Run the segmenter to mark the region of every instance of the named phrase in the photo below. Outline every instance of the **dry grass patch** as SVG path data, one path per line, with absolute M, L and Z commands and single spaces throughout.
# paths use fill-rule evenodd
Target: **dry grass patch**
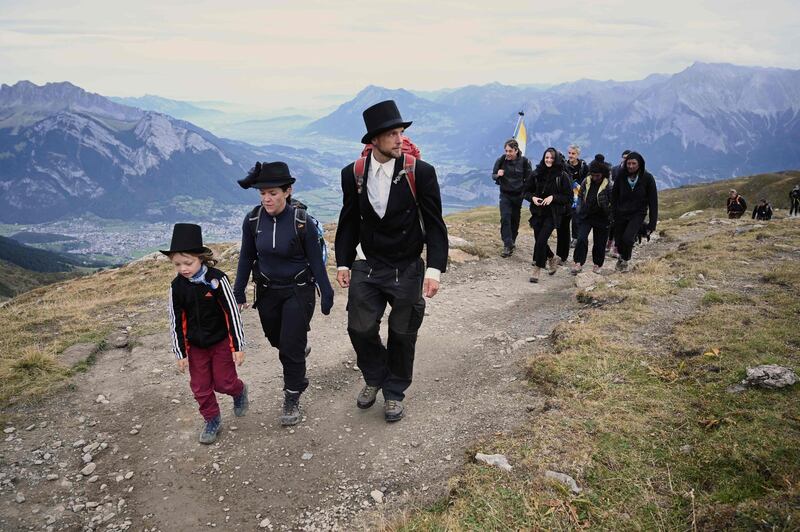
M 58 363 L 58 355 L 69 346 L 82 342 L 101 342 L 114 327 L 134 322 L 137 315 L 154 309 L 163 310 L 163 320 L 149 321 L 134 328 L 134 334 L 155 332 L 167 328 L 166 301 L 169 284 L 174 275 L 173 267 L 166 261 L 147 260 L 135 262 L 116 269 L 102 271 L 88 276 L 40 288 L 23 294 L 11 300 L 0 309 L 0 320 L 4 325 L 0 331 L 0 405 L 7 404 L 9 400 L 34 400 L 55 389 L 73 372 Z M 235 265 L 232 261 L 235 257 L 228 254 L 229 258 L 217 266 L 233 276 Z M 230 246 L 214 245 L 213 249 L 220 254 Z

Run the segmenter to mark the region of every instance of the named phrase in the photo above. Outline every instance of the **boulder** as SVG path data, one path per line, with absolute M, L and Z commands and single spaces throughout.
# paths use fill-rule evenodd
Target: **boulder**
M 575 276 L 575 284 L 578 289 L 586 289 L 592 286 L 595 286 L 603 280 L 603 276 L 592 272 L 581 272 Z
M 71 346 L 64 350 L 57 358 L 59 362 L 68 367 L 71 367 L 86 360 L 100 349 L 96 343 L 79 343 Z

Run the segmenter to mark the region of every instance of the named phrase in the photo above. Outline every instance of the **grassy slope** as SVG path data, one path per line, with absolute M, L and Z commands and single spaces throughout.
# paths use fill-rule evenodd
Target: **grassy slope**
M 4 260 L 0 260 L 0 299 L 5 299 L 38 287 L 78 276 L 79 272 L 65 272 L 47 273 L 37 272 L 20 267 Z
M 531 419 L 512 435 L 490 438 L 475 447 L 475 451 L 506 454 L 515 469 L 510 473 L 471 463 L 451 483 L 451 496 L 432 507 L 404 517 L 390 528 L 402 530 L 556 530 L 586 528 L 608 530 L 795 529 L 800 518 L 800 385 L 784 391 L 752 390 L 742 394 L 728 394 L 725 388 L 743 378 L 746 366 L 772 362 L 798 369 L 800 297 L 799 222 L 785 219 L 737 236 L 726 225 L 717 238 L 697 238 L 705 230 L 721 230 L 702 217 L 665 222 L 666 239 L 689 239 L 661 259 L 643 263 L 617 287 L 602 287 L 577 297 L 590 304 L 574 323 L 563 323 L 553 332 L 552 347 L 532 356 L 527 370 L 531 387 L 551 394 L 547 404 L 556 407 Z M 585 491 L 577 497 L 542 476 L 546 468 L 574 476 Z
M 686 212 L 696 210 L 703 210 L 711 208 L 724 209 L 727 196 L 731 188 L 735 189 L 744 196 L 748 204 L 748 216 L 760 198 L 766 198 L 774 208 L 789 210 L 788 194 L 793 186 L 800 183 L 800 171 L 787 171 L 783 172 L 763 174 L 665 190 L 659 192 L 659 200 L 660 218 L 664 219 L 677 217 Z

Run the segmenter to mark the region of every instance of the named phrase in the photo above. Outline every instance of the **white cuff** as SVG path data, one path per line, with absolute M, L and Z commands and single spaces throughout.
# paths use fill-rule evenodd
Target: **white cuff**
M 350 269 L 349 267 L 345 266 L 338 266 L 337 269 L 339 271 L 349 271 Z
M 427 268 L 424 276 L 425 278 L 432 279 L 438 282 L 440 281 L 440 279 L 441 271 L 435 268 L 428 267 L 430 268 Z

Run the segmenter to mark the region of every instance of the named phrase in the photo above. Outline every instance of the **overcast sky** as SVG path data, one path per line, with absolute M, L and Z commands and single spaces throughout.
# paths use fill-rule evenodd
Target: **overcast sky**
M 184 100 L 220 100 L 270 108 L 324 104 L 330 96 L 342 101 L 368 84 L 428 90 L 497 81 L 508 84 L 553 83 L 586 78 L 628 80 L 642 78 L 651 73 L 675 73 L 697 61 L 800 68 L 800 3 L 795 0 L 729 1 L 670 0 L 666 2 L 615 0 L 541 2 L 537 0 L 489 2 L 404 0 L 400 2 L 314 1 L 128 1 L 0 0 L 0 82 L 11 84 L 25 78 L 38 84 L 65 80 L 103 95 L 138 96 L 148 93 Z

